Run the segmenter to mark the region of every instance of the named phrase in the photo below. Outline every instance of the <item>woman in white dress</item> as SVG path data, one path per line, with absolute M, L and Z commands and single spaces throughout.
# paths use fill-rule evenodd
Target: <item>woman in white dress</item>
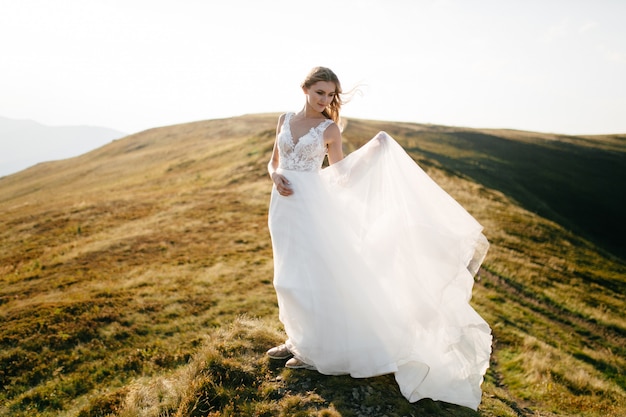
M 426 175 L 390 136 L 381 132 L 355 152 L 343 158 L 339 120 L 342 90 L 338 79 L 329 68 L 317 67 L 312 70 L 301 86 L 305 96 L 305 106 L 300 112 L 281 115 L 278 121 L 276 140 L 268 169 L 273 182 L 268 221 L 274 253 L 274 284 L 277 294 L 280 318 L 288 337 L 286 343 L 269 350 L 268 355 L 274 359 L 288 359 L 286 367 L 312 369 L 327 375 L 349 374 L 356 378 L 393 373 L 404 396 L 412 402 L 425 397 L 475 408 L 480 404 L 482 380 L 488 366 L 491 349 L 491 332 L 489 326 L 469 305 L 474 276 L 484 258 L 488 244 L 477 221 Z M 330 166 L 322 170 L 323 159 L 327 155 Z

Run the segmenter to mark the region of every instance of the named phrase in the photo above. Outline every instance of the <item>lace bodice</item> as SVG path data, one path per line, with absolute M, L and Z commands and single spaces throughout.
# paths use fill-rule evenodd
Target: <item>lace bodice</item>
M 307 133 L 298 139 L 294 138 L 291 132 L 290 121 L 294 113 L 287 113 L 284 120 L 281 130 L 278 136 L 279 166 L 284 169 L 299 171 L 316 171 L 320 169 L 327 150 L 324 144 L 323 135 L 326 128 L 334 122 L 329 119 L 323 121 L 315 127 L 311 128 Z

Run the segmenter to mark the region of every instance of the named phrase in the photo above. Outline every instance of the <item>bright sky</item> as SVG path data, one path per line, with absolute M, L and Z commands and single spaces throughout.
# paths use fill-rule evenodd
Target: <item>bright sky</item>
M 326 65 L 338 73 L 345 91 L 360 84 L 362 93 L 345 106 L 343 116 L 473 127 L 508 128 L 573 134 L 626 133 L 626 0 L 339 0 L 320 2 L 285 0 L 0 0 L 0 116 L 33 120 L 50 125 L 98 125 L 132 133 L 152 127 L 252 113 L 300 110 L 304 101 L 299 84 L 312 66 Z

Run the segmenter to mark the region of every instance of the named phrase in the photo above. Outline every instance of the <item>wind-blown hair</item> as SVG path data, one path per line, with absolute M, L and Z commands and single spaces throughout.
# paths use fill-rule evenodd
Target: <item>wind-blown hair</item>
M 334 121 L 338 125 L 340 125 L 340 115 L 339 115 L 342 103 L 342 99 L 341 97 L 342 91 L 340 83 L 338 78 L 334 72 L 328 68 L 324 67 L 315 67 L 309 73 L 301 85 L 302 88 L 309 88 L 315 83 L 320 81 L 333 82 L 335 85 L 335 94 L 331 102 L 322 113 L 326 117 Z

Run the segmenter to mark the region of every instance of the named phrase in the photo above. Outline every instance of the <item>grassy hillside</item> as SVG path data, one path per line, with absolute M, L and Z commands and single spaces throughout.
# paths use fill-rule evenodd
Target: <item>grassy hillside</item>
M 492 245 L 474 292 L 473 305 L 492 327 L 495 339 L 492 363 L 485 380 L 483 400 L 478 413 L 458 406 L 425 400 L 408 405 L 390 377 L 357 380 L 346 377 L 325 377 L 309 371 L 293 372 L 264 356 L 264 351 L 284 338 L 278 319 L 272 280 L 271 247 L 266 223 L 270 184 L 265 168 L 272 147 L 276 115 L 255 115 L 154 129 L 119 140 L 80 157 L 40 165 L 0 180 L 0 386 L 0 415 L 124 416 L 285 415 L 356 416 L 361 415 L 515 416 L 550 415 L 617 416 L 626 415 L 626 322 L 623 311 L 626 288 L 626 265 L 580 234 L 618 254 L 620 248 L 596 231 L 602 227 L 576 212 L 568 211 L 562 201 L 579 201 L 579 188 L 591 192 L 606 219 L 620 208 L 615 199 L 624 186 L 612 163 L 625 160 L 623 137 L 569 138 L 509 131 L 484 131 L 370 121 L 350 120 L 345 132 L 347 150 L 354 149 L 381 129 L 390 132 L 421 165 L 483 224 Z M 590 172 L 604 188 L 596 193 L 585 175 Z M 572 170 L 563 161 L 572 157 L 586 169 Z

